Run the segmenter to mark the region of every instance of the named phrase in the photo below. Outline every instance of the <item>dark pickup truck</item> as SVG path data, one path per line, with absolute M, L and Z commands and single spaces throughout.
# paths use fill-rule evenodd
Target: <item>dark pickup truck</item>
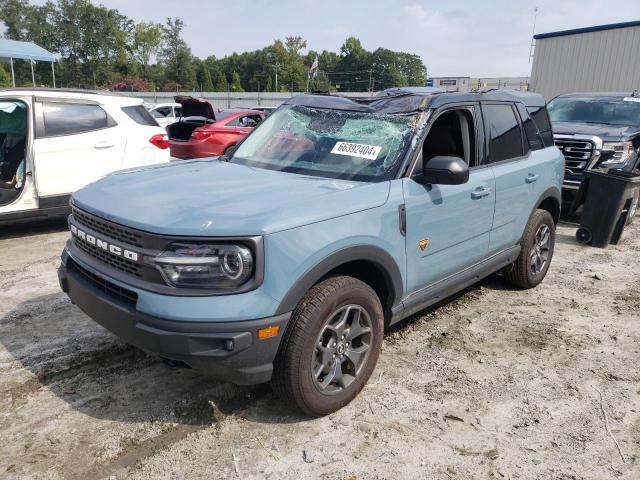
M 631 172 L 640 168 L 640 161 L 638 153 L 640 149 L 640 95 L 637 91 L 624 93 L 599 92 L 562 94 L 548 103 L 548 110 L 553 128 L 555 144 L 563 152 L 566 162 L 565 176 L 562 195 L 563 201 L 563 211 L 569 215 L 577 213 L 576 208 L 579 204 L 578 195 L 585 171 L 595 168 L 617 169 Z

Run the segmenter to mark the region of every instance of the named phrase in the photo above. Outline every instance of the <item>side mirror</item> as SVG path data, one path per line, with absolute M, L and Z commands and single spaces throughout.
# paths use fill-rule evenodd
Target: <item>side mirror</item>
M 423 184 L 458 185 L 467 183 L 469 176 L 469 168 L 467 164 L 462 158 L 453 156 L 434 156 L 423 167 L 422 173 L 413 177 L 416 182 Z

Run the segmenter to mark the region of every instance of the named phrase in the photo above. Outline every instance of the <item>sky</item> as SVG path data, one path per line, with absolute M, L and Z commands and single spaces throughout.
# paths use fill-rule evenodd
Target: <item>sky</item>
M 287 36 L 298 35 L 307 40 L 309 48 L 317 51 L 328 50 L 337 52 L 346 38 L 352 36 L 359 38 L 366 49 L 371 50 L 381 47 L 417 54 L 423 59 L 430 76 L 469 76 L 473 77 L 528 76 L 531 70 L 529 55 L 534 21 L 534 7 L 538 8 L 535 34 L 603 24 L 638 20 L 640 16 L 636 0 L 451 0 L 447 1 L 413 0 L 156 0 L 152 2 L 136 0 L 93 0 L 111 8 L 116 8 L 133 20 L 163 22 L 168 17 L 181 17 L 186 24 L 184 37 L 195 55 L 202 58 L 212 55 L 219 57 L 232 53 L 261 48 Z

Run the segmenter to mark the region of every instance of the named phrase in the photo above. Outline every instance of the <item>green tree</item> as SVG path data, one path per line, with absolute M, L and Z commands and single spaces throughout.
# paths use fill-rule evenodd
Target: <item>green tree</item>
M 184 22 L 179 18 L 167 18 L 166 24 L 162 27 L 163 33 L 163 45 L 159 53 L 159 61 L 164 64 L 165 70 L 165 81 L 177 86 L 178 88 L 189 89 L 195 87 L 196 79 L 192 58 L 191 50 L 181 36 L 184 26 Z
M 208 68 L 205 63 L 203 67 L 203 73 L 202 90 L 206 92 L 210 92 L 214 91 L 214 88 L 212 78 Z
M 1 65 L 0 68 L 0 87 L 11 87 L 12 85 L 11 78 L 10 74 L 6 71 L 4 69 Z
M 138 62 L 141 68 L 141 73 L 144 78 L 148 78 L 148 71 L 151 58 L 158 54 L 162 40 L 162 28 L 161 24 L 140 22 L 133 28 L 131 50 L 132 57 Z
M 348 37 L 340 48 L 340 57 L 337 63 L 336 67 L 338 71 L 330 76 L 332 83 L 341 85 L 341 90 L 360 91 L 367 91 L 371 85 L 369 84 L 371 64 L 371 54 L 362 47 L 360 40 L 354 37 Z
M 232 74 L 231 91 L 238 92 L 243 92 L 245 91 L 242 86 L 240 79 L 240 77 L 238 73 L 234 71 Z

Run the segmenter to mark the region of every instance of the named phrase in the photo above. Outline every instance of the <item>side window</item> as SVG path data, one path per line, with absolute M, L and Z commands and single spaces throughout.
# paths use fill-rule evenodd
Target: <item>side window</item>
M 171 108 L 169 107 L 159 107 L 154 110 L 154 114 L 155 112 L 157 114 L 156 118 L 165 118 L 169 116 L 171 112 Z
M 175 117 L 181 117 L 181 108 L 179 107 L 174 107 Z
M 158 123 L 154 119 L 149 113 L 144 106 L 140 105 L 134 106 L 122 107 L 122 111 L 130 118 L 137 123 L 141 125 L 150 126 L 158 126 Z
M 100 106 L 93 104 L 83 104 L 51 102 L 43 102 L 42 107 L 44 126 L 44 137 L 77 134 L 111 127 L 117 125 Z
M 466 161 L 470 167 L 477 165 L 475 127 L 473 109 L 470 107 L 446 111 L 436 118 L 425 139 L 422 149 L 422 162 L 415 167 L 419 169 L 431 159 L 436 156 L 454 156 L 459 157 Z
M 524 105 L 517 103 L 516 105 L 525 134 L 525 150 L 527 150 L 527 144 L 530 150 L 538 150 L 544 148 L 537 127 L 533 121 Z
M 493 163 L 520 157 L 524 154 L 523 149 L 522 132 L 517 118 L 511 105 L 507 104 L 491 104 L 482 106 L 483 112 L 489 135 L 489 162 Z
M 224 125 L 227 127 L 237 127 L 241 126 L 240 123 L 240 116 L 229 121 Z
M 549 147 L 554 145 L 554 142 L 552 128 L 546 107 L 528 107 L 528 111 L 540 134 L 544 147 Z

